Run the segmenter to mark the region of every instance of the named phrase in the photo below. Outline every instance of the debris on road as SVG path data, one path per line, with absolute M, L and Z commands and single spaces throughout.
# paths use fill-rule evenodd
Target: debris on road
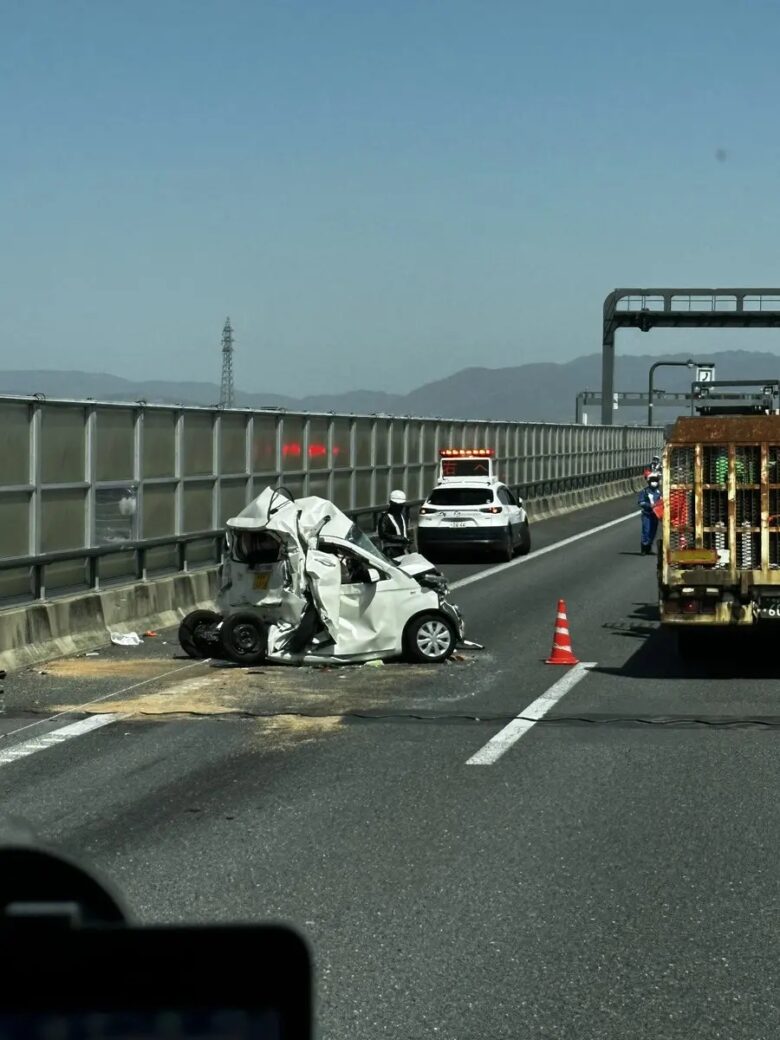
M 99 656 L 99 652 L 97 651 L 95 651 L 85 652 L 84 657 L 95 657 Z
M 369 668 L 377 668 L 384 667 L 384 661 L 380 659 L 377 659 L 366 662 L 362 667 Z
M 157 637 L 158 633 L 155 631 L 151 630 L 147 630 L 147 631 L 143 633 L 144 638 L 152 638 Z
M 111 632 L 110 636 L 111 644 L 122 647 L 133 647 L 142 645 L 142 640 L 137 633 L 133 632 L 127 633 L 117 633 Z

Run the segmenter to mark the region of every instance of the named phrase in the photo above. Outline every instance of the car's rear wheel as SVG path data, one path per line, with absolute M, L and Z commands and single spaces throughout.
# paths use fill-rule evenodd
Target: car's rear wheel
M 180 624 L 178 632 L 178 639 L 182 648 L 187 655 L 196 659 L 207 658 L 219 653 L 220 647 L 219 637 L 216 633 L 216 625 L 221 621 L 221 615 L 210 610 L 195 610 L 184 617 Z
M 407 659 L 419 663 L 440 663 L 447 659 L 454 651 L 457 639 L 457 634 L 452 624 L 444 615 L 431 612 L 412 619 L 407 625 L 404 634 L 404 648 Z
M 247 611 L 231 614 L 223 623 L 220 629 L 220 639 L 223 651 L 230 660 L 245 666 L 250 666 L 261 663 L 266 658 L 268 638 L 267 626 L 254 614 Z
M 529 523 L 527 519 L 521 525 L 520 537 L 518 549 L 519 555 L 527 555 L 531 549 L 531 537 Z

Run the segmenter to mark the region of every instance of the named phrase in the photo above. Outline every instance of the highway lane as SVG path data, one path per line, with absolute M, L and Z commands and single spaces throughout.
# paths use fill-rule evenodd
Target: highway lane
M 193 691 L 165 684 L 140 704 L 147 713 L 197 706 L 200 715 L 146 713 L 0 768 L 5 808 L 114 876 L 135 914 L 146 920 L 207 920 L 272 916 L 293 921 L 309 936 L 316 954 L 322 1035 L 330 1037 L 772 1037 L 777 1035 L 778 782 L 777 728 L 743 725 L 746 717 L 778 715 L 774 664 L 752 648 L 748 663 L 723 658 L 686 667 L 654 625 L 654 562 L 636 555 L 636 521 L 631 521 L 461 588 L 456 595 L 484 652 L 439 669 L 356 669 L 275 685 L 269 675 L 213 669 Z M 576 653 L 597 667 L 541 722 L 491 766 L 466 766 L 469 757 L 565 671 L 545 666 L 558 596 L 566 597 Z M 536 544 L 550 543 L 623 514 L 631 503 L 619 502 L 537 526 Z M 255 719 L 256 712 L 297 710 L 305 715 Z M 455 580 L 478 572 L 473 567 L 449 568 Z M 118 702 L 123 711 L 139 705 L 137 693 Z M 83 688 L 105 689 L 106 677 Z M 360 707 L 378 717 L 354 718 Z

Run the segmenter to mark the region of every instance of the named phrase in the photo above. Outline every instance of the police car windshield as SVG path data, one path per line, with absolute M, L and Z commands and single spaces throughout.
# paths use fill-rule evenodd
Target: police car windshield
M 453 488 L 445 487 L 435 489 L 431 494 L 428 500 L 431 505 L 452 506 L 477 506 L 493 502 L 493 489 L 479 488 Z

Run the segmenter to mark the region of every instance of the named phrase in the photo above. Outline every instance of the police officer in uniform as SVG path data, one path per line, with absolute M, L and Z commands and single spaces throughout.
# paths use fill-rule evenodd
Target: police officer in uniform
M 647 487 L 642 490 L 638 497 L 638 502 L 641 512 L 641 555 L 648 555 L 652 553 L 653 543 L 656 535 L 658 524 L 658 518 L 654 508 L 661 499 L 659 476 L 651 473 L 647 479 Z
M 393 490 L 390 496 L 388 507 L 381 515 L 378 524 L 378 533 L 381 550 L 390 558 L 396 558 L 408 552 L 411 546 L 411 540 L 409 534 L 409 519 L 405 493 L 400 490 Z

